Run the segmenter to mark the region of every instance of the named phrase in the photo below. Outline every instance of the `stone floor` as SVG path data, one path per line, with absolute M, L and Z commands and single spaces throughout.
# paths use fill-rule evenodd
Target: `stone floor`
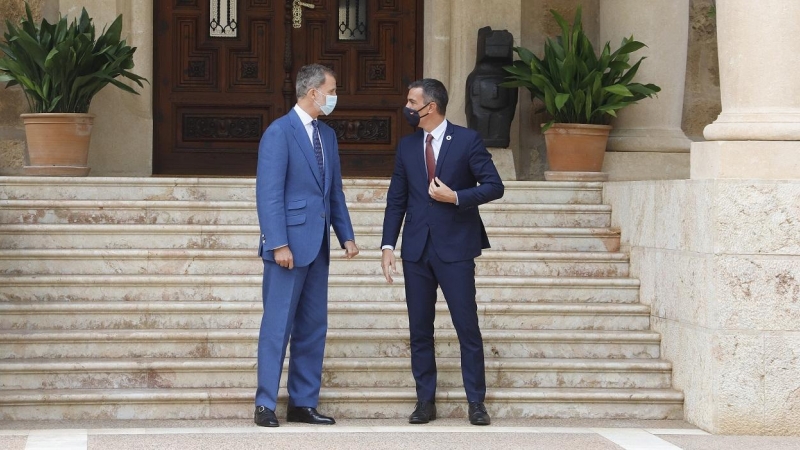
M 713 436 L 682 421 L 588 420 L 496 420 L 491 427 L 474 427 L 459 419 L 441 419 L 429 425 L 411 426 L 400 420 L 359 420 L 349 419 L 331 427 L 285 424 L 275 429 L 260 428 L 245 420 L 183 421 L 108 421 L 62 422 L 34 421 L 0 422 L 0 448 L 7 450 L 104 450 L 151 449 L 168 450 L 269 448 L 274 449 L 434 449 L 438 450 L 476 448 L 480 449 L 615 450 L 800 450 L 800 437 Z

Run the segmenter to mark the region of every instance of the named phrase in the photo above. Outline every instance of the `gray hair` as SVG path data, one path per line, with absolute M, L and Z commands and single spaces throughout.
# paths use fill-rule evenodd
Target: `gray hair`
M 336 75 L 332 69 L 320 64 L 311 64 L 304 66 L 298 71 L 296 81 L 296 97 L 299 99 L 303 97 L 312 89 L 318 89 L 325 81 L 325 74 L 329 75 L 335 79 Z

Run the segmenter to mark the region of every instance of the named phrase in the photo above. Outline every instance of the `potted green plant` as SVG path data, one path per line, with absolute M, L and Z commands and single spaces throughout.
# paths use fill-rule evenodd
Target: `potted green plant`
M 583 29 L 581 19 L 581 8 L 578 6 L 572 26 L 554 10 L 550 11 L 561 28 L 562 34 L 554 39 L 547 38 L 544 48 L 544 55 L 541 59 L 528 49 L 521 47 L 513 48 L 520 58 L 504 68 L 509 74 L 502 87 L 523 87 L 528 89 L 533 99 L 538 99 L 543 105 L 539 112 L 546 111 L 552 119 L 541 126 L 545 137 L 550 172 L 601 172 L 610 127 L 608 123 L 620 109 L 659 92 L 660 88 L 653 84 L 643 84 L 632 81 L 645 57 L 630 66 L 629 61 L 631 53 L 646 46 L 632 37 L 623 39 L 621 47 L 612 52 L 608 41 L 598 56 Z
M 69 24 L 65 16 L 52 25 L 44 18 L 38 26 L 26 1 L 26 16 L 16 25 L 6 20 L 7 29 L 0 49 L 4 54 L 0 59 L 0 81 L 7 82 L 6 87 L 21 85 L 32 113 L 21 115 L 25 124 L 29 164 L 24 167 L 24 173 L 32 175 L 59 175 L 86 176 L 90 170 L 87 166 L 90 137 L 94 116 L 88 113 L 92 98 L 109 83 L 125 91 L 139 95 L 134 89 L 118 80 L 118 77 L 126 78 L 143 87 L 144 78 L 129 71 L 134 67 L 133 55 L 136 49 L 127 45 L 121 38 L 122 15 L 96 37 L 94 25 L 85 8 L 79 17 Z

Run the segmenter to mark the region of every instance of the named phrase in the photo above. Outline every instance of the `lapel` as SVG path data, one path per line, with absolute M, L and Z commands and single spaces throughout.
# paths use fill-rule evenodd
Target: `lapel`
M 435 173 L 436 177 L 441 178 L 441 174 L 443 166 L 450 149 L 455 129 L 454 125 L 448 121 L 446 129 L 443 135 L 443 139 L 442 143 L 437 160 Z
M 293 134 L 296 141 L 307 161 L 309 165 L 317 183 L 324 192 L 324 188 L 319 173 L 316 157 L 312 145 L 305 127 L 293 107 L 289 114 L 291 123 L 294 129 Z M 323 144 L 323 149 L 327 147 L 327 145 Z

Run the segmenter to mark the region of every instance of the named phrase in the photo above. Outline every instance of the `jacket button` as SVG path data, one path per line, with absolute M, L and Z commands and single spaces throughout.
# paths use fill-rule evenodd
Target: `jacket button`
M 434 204 L 431 202 L 429 202 L 429 206 L 432 206 Z

